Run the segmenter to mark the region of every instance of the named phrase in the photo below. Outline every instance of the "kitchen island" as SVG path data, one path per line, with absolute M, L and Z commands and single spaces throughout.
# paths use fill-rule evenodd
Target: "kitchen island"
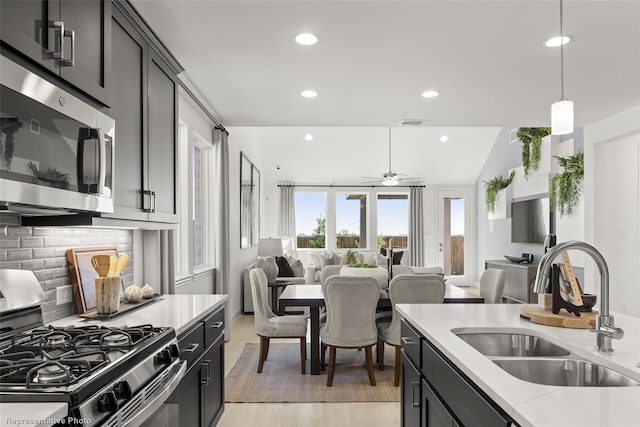
M 503 328 L 522 333 L 531 332 L 569 350 L 576 355 L 605 366 L 640 382 L 640 318 L 614 313 L 616 325 L 624 330 L 625 334 L 621 340 L 612 340 L 614 352 L 604 355 L 594 349 L 596 338 L 595 334 L 584 329 L 570 329 L 539 325 L 520 317 L 520 308 L 525 305 L 507 304 L 422 305 L 400 304 L 396 307 L 411 327 L 445 358 L 477 388 L 506 419 L 510 418 L 521 426 L 640 426 L 640 387 L 581 387 L 549 386 L 520 380 L 506 372 L 453 333 L 482 328 Z
M 228 299 L 228 295 L 165 295 L 141 308 L 107 320 L 90 320 L 81 318 L 75 315 L 51 322 L 52 326 L 61 327 L 87 325 L 95 325 L 114 327 L 134 326 L 148 324 L 158 327 L 174 327 L 179 338 L 185 337 L 193 338 L 199 329 L 203 331 L 203 345 L 205 340 L 204 329 L 208 321 L 224 325 L 224 307 Z M 15 425 L 19 423 L 23 426 L 40 426 L 53 425 L 54 420 L 58 420 L 67 414 L 66 403 L 0 403 L 0 427 Z M 223 352 L 223 337 L 216 339 L 218 352 Z M 181 342 L 181 358 L 185 359 Z M 204 344 L 199 350 L 203 350 Z

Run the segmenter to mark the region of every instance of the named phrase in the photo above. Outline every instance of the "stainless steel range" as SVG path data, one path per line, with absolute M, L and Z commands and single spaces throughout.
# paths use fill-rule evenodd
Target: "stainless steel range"
M 0 402 L 66 402 L 69 408 L 66 419 L 60 421 L 59 425 L 72 426 L 86 425 L 111 426 L 140 425 L 160 407 L 177 386 L 186 371 L 186 363 L 179 360 L 179 350 L 175 331 L 171 328 L 160 328 L 149 325 L 133 325 L 120 328 L 112 328 L 93 324 L 61 328 L 43 326 L 39 303 L 21 303 L 19 307 L 11 307 L 11 287 L 15 287 L 16 277 L 11 276 L 9 281 L 0 276 L 0 290 L 6 301 L 0 307 Z M 21 271 L 20 292 L 37 285 L 35 293 L 42 292 L 34 275 L 31 280 Z M 1 275 L 6 276 L 9 270 L 2 270 Z

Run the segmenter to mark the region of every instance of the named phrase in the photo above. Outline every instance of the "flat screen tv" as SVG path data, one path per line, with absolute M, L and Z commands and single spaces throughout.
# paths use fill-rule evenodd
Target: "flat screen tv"
M 542 197 L 528 200 L 512 202 L 511 239 L 512 243 L 544 243 L 545 238 L 548 233 L 550 213 L 549 210 L 549 197 Z

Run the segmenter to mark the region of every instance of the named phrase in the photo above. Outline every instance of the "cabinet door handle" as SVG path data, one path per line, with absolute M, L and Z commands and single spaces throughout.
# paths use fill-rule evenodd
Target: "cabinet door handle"
M 53 28 L 59 28 L 59 35 L 57 39 L 59 44 L 55 48 L 55 49 L 52 55 L 54 59 L 64 59 L 64 39 L 63 41 L 65 31 L 64 28 L 64 21 L 53 21 L 51 24 Z
M 143 211 L 148 213 L 153 212 L 152 207 L 152 196 L 153 192 L 149 190 L 144 190 L 142 191 L 143 195 Z
M 155 191 L 151 191 L 150 193 L 151 195 L 152 205 L 151 212 L 154 213 L 156 212 L 156 193 Z
M 202 385 L 207 385 L 209 384 L 209 380 L 210 372 L 209 374 L 210 369 L 209 365 L 209 361 L 204 361 L 201 365 L 201 371 L 200 380 Z
M 211 328 L 218 329 L 223 325 L 223 322 L 217 322 L 212 325 L 211 324 Z
M 206 361 L 207 365 L 207 374 L 208 372 L 207 379 L 207 385 L 210 385 L 212 380 L 212 374 L 213 370 L 212 368 L 212 364 L 211 360 L 208 360 Z
M 75 30 L 64 30 L 61 38 L 61 42 L 64 43 L 64 37 L 71 37 L 71 56 L 69 60 L 61 58 L 61 65 L 66 66 L 75 67 Z M 62 53 L 62 47 L 61 50 Z
M 411 382 L 412 388 L 412 408 L 419 408 L 420 406 L 420 399 L 416 402 L 415 394 L 416 386 L 420 386 L 420 382 Z M 420 391 L 419 387 L 418 390 L 419 391 Z
M 403 346 L 410 346 L 415 344 L 415 342 L 408 337 L 401 337 L 401 339 Z
M 191 353 L 195 352 L 195 350 L 199 347 L 199 343 L 194 343 L 189 346 L 189 347 L 184 350 L 187 353 Z

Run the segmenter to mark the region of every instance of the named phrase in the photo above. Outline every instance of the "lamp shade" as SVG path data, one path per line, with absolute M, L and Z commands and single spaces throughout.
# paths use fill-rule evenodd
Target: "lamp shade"
M 283 256 L 282 239 L 278 238 L 261 238 L 259 242 L 258 256 Z
M 551 105 L 551 115 L 552 135 L 563 135 L 572 133 L 574 129 L 573 125 L 574 121 L 573 102 L 563 99 Z

